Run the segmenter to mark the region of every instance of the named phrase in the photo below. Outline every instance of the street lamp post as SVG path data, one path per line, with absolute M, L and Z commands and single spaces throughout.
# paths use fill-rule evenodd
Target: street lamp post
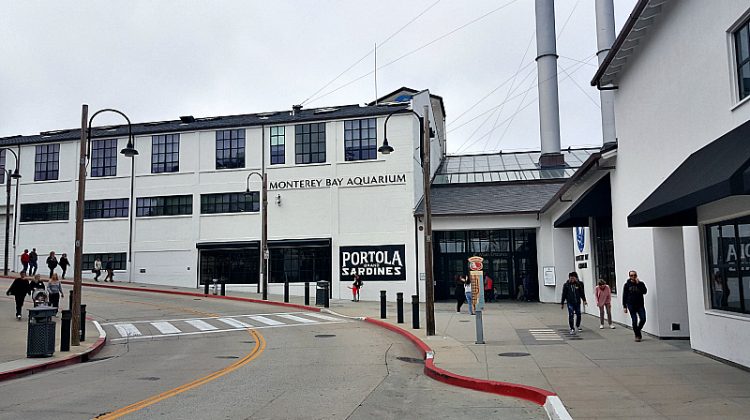
M 262 298 L 264 300 L 268 300 L 268 295 L 267 291 L 268 287 L 268 267 L 269 253 L 267 243 L 267 226 L 268 222 L 267 215 L 267 174 L 263 174 L 254 171 L 247 175 L 245 196 L 252 194 L 249 187 L 250 179 L 254 174 L 262 180 L 261 205 L 261 221 L 262 225 L 260 249 L 261 253 Z
M 126 147 L 119 152 L 130 159 L 131 157 L 131 174 L 129 206 L 129 225 L 128 248 L 128 283 L 132 282 L 134 267 L 133 269 L 132 254 L 133 237 L 134 225 L 134 220 L 135 216 L 134 211 L 136 208 L 134 200 L 135 161 L 135 157 L 140 153 L 134 148 L 134 140 L 131 134 Z
M 11 184 L 11 179 L 20 179 L 21 177 L 19 170 L 19 161 L 18 156 L 11 148 L 0 148 L 0 150 L 5 150 L 9 151 L 14 155 L 16 163 L 16 168 L 12 173 L 10 170 L 4 169 L 6 178 L 6 210 L 5 219 L 6 223 L 5 230 L 5 243 L 4 266 L 3 275 L 8 277 L 9 267 L 9 243 L 10 221 L 10 206 Z M 14 217 L 18 217 L 18 215 L 14 213 Z M 7 165 L 7 158 L 6 160 L 6 167 Z
M 434 295 L 433 266 L 433 247 L 432 240 L 430 186 L 431 182 L 430 159 L 430 142 L 431 132 L 429 124 L 429 106 L 425 105 L 423 109 L 423 116 L 421 116 L 413 110 L 409 110 L 420 122 L 420 137 L 421 146 L 420 150 L 423 182 L 424 198 L 424 243 L 426 303 L 426 334 L 429 336 L 435 336 Z M 394 149 L 387 143 L 387 122 L 391 116 L 402 111 L 399 110 L 392 113 L 387 116 L 384 124 L 384 141 L 382 146 L 377 150 L 384 154 L 390 154 Z
M 73 299 L 71 311 L 71 324 L 74 332 L 71 338 L 71 344 L 74 346 L 80 345 L 80 335 L 77 330 L 81 324 L 81 296 L 82 274 L 82 259 L 84 226 L 83 221 L 85 202 L 86 167 L 89 156 L 88 152 L 90 144 L 91 132 L 91 124 L 94 118 L 101 113 L 106 112 L 113 112 L 118 114 L 125 118 L 128 124 L 129 141 L 128 144 L 132 150 L 133 139 L 131 122 L 128 117 L 120 111 L 113 109 L 103 109 L 96 112 L 88 119 L 88 105 L 84 104 L 82 106 L 81 131 L 81 136 L 79 160 L 78 181 L 78 190 L 76 208 L 74 270 L 74 274 Z

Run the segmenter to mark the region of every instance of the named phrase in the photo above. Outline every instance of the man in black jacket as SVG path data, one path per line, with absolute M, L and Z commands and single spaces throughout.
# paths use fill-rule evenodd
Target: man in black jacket
M 631 317 L 633 330 L 635 335 L 635 341 L 639 343 L 642 339 L 641 331 L 646 321 L 646 316 L 644 300 L 644 295 L 647 294 L 647 289 L 644 283 L 640 281 L 636 271 L 632 270 L 629 273 L 629 278 L 623 288 L 623 305 L 625 314 L 629 312 Z
M 25 272 L 21 270 L 20 277 L 15 279 L 8 290 L 7 289 L 6 295 L 14 295 L 16 303 L 16 318 L 20 320 L 22 317 L 22 308 L 26 295 L 30 294 L 31 292 L 30 286 L 28 281 L 25 277 Z
M 581 301 L 583 301 L 584 305 L 587 304 L 584 290 L 584 286 L 579 280 L 576 272 L 570 272 L 568 281 L 563 286 L 561 301 L 561 309 L 563 309 L 566 301 L 568 307 L 569 317 L 570 335 L 576 335 L 576 329 L 579 333 L 581 330 Z M 574 312 L 576 316 L 575 329 L 573 318 Z

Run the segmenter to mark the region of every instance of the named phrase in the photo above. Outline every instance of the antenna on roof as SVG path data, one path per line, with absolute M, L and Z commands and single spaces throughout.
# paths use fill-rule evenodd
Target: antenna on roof
M 375 94 L 375 106 L 379 105 L 378 104 L 377 80 L 377 43 L 375 43 L 374 54 L 374 74 Z

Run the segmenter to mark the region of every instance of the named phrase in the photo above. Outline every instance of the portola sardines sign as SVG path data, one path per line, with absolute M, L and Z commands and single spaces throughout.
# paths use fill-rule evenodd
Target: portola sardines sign
M 356 274 L 360 275 L 363 281 L 395 281 L 406 280 L 406 276 L 405 245 L 384 245 L 382 246 L 358 246 L 340 247 L 340 276 L 342 280 L 350 279 Z

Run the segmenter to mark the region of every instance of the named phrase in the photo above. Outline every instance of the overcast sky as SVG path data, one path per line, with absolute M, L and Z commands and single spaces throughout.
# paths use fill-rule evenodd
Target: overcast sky
M 102 108 L 116 108 L 126 113 L 133 122 L 168 120 L 184 115 L 199 117 L 284 110 L 302 102 L 306 108 L 369 102 L 376 97 L 373 48 L 377 42 L 377 94 L 382 95 L 402 86 L 428 90 L 444 98 L 447 113 L 449 153 L 471 153 L 494 150 L 539 149 L 538 109 L 536 83 L 533 0 L 389 0 L 367 1 L 338 0 L 208 1 L 0 1 L 0 137 L 80 126 L 81 104 L 88 103 L 92 112 Z M 588 84 L 596 68 L 595 12 L 593 0 L 557 0 L 556 9 L 558 41 L 562 146 L 601 145 L 598 92 Z M 617 31 L 624 22 L 637 0 L 615 0 Z M 120 123 L 117 118 L 103 114 L 93 125 Z M 326 85 L 361 59 L 338 79 Z

